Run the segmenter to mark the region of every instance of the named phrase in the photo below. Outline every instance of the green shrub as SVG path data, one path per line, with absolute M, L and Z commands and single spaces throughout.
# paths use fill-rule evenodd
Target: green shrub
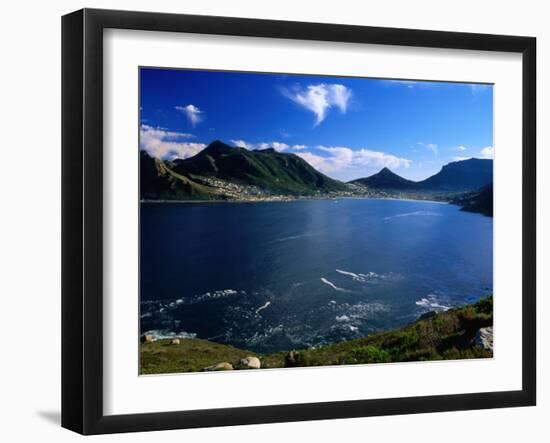
M 493 296 L 489 296 L 479 300 L 474 306 L 478 312 L 486 314 L 492 316 L 493 314 Z
M 310 353 L 306 350 L 299 351 L 291 351 L 285 355 L 284 362 L 284 367 L 299 367 L 314 366 L 318 364 L 315 360 L 312 359 Z
M 390 361 L 390 354 L 388 351 L 380 349 L 373 345 L 367 345 L 354 348 L 351 351 L 352 358 L 358 363 L 384 363 Z
M 417 347 L 420 338 L 418 334 L 415 330 L 399 330 L 392 334 L 391 338 L 382 344 L 385 349 L 389 349 L 391 356 L 398 356 L 405 352 L 409 349 Z

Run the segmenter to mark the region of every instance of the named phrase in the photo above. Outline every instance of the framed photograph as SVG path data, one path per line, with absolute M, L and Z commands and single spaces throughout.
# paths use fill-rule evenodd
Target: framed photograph
M 92 434 L 522 406 L 536 404 L 536 277 L 535 38 L 233 18 L 84 9 L 62 17 L 62 153 L 63 163 L 62 426 L 83 434 Z

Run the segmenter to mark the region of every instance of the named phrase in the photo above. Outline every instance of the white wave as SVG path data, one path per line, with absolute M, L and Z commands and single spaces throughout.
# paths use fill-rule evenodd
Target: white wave
M 345 332 L 349 331 L 353 333 L 357 332 L 359 329 L 359 327 L 353 324 L 348 323 L 342 324 L 339 323 L 332 325 L 330 329 L 331 331 L 340 332 Z
M 216 290 L 212 292 L 208 292 L 200 294 L 190 297 L 186 299 L 182 298 L 176 300 L 175 303 L 171 303 L 167 306 L 171 307 L 175 307 L 180 304 L 190 304 L 216 299 L 220 299 L 237 295 L 239 291 L 232 289 L 223 289 L 221 290 Z
M 307 233 L 303 234 L 296 235 L 283 237 L 276 239 L 272 240 L 271 243 L 285 242 L 286 241 L 299 239 L 307 237 L 313 236 L 313 234 Z
M 413 211 L 415 212 L 396 214 L 396 215 L 384 217 L 384 220 L 387 221 L 391 220 L 395 218 L 405 217 L 416 216 L 441 216 L 441 214 L 436 212 L 430 211 Z
M 177 332 L 166 330 L 149 330 L 141 334 L 143 335 L 152 335 L 156 340 L 161 339 L 182 338 L 194 338 L 198 337 L 196 333 L 191 333 L 183 331 Z
M 340 304 L 337 308 L 341 316 L 348 317 L 350 321 L 357 320 L 368 320 L 378 315 L 378 314 L 388 312 L 389 308 L 388 306 L 381 303 L 375 302 L 360 302 L 355 304 L 345 303 Z
M 359 277 L 359 275 L 352 272 L 336 269 L 336 273 L 337 272 L 341 274 L 350 276 L 354 279 L 358 279 Z
M 334 289 L 338 291 L 346 292 L 350 292 L 345 289 L 336 286 L 336 285 L 325 278 L 323 278 L 325 277 L 321 278 L 321 281 Z
M 267 301 L 265 304 L 256 309 L 255 314 L 257 314 L 268 307 L 271 303 L 270 301 Z
M 355 273 L 348 271 L 337 269 L 336 268 L 336 272 L 351 277 L 354 281 L 363 282 L 374 282 L 377 280 L 383 280 L 387 279 L 388 275 L 382 275 L 372 271 L 365 274 L 361 273 Z
M 336 318 L 335 318 L 337 322 L 346 322 L 350 321 L 350 317 L 346 316 L 348 315 L 342 314 L 344 315 L 336 316 Z
M 212 299 L 219 299 L 229 297 L 238 294 L 238 291 L 234 289 L 224 289 L 218 290 L 212 292 L 208 292 L 191 297 L 189 300 L 180 299 L 175 301 L 177 304 L 184 303 L 193 303 L 200 302 Z
M 223 289 L 199 294 L 192 296 L 169 300 L 164 299 L 156 301 L 145 301 L 141 303 L 142 307 L 142 313 L 139 318 L 145 318 L 159 315 L 162 317 L 170 315 L 170 312 L 178 309 L 185 305 L 191 305 L 208 301 L 222 299 L 235 296 L 239 294 L 239 291 L 232 289 Z M 247 293 L 241 290 L 240 293 L 244 295 Z
M 422 298 L 414 303 L 418 306 L 432 310 L 439 310 L 446 311 L 451 308 L 449 307 L 451 306 L 446 306 L 439 303 L 436 295 L 432 294 L 428 294 L 427 298 Z

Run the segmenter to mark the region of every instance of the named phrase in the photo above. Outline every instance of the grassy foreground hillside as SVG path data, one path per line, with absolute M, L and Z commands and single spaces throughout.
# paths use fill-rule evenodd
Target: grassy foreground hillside
M 260 359 L 262 368 L 275 368 L 397 362 L 478 358 L 492 358 L 492 349 L 481 345 L 479 338 L 479 329 L 493 326 L 493 299 L 491 295 L 475 303 L 443 312 L 426 314 L 416 321 L 402 328 L 371 335 L 367 337 L 334 344 L 314 349 L 306 349 L 263 355 L 221 344 L 199 339 L 180 339 L 179 344 L 171 344 L 171 340 L 161 340 L 140 344 L 141 374 L 153 374 L 201 371 L 207 367 L 226 362 L 236 367 L 240 360 L 248 356 L 255 356 Z

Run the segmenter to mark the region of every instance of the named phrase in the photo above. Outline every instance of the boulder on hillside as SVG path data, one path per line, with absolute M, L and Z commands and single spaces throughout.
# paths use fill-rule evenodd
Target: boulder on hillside
M 140 342 L 143 343 L 153 343 L 155 340 L 156 342 L 156 337 L 152 335 L 142 335 L 140 338 Z
M 234 369 L 232 364 L 227 362 L 223 362 L 204 368 L 203 371 L 219 371 L 232 370 Z
M 489 351 L 493 351 L 493 328 L 491 325 L 490 327 L 480 328 L 477 332 L 474 341 L 475 345 Z
M 259 369 L 261 368 L 261 364 L 260 359 L 254 356 L 248 356 L 248 357 L 241 359 L 238 364 L 238 369 Z
M 171 340 L 170 344 L 173 345 L 178 345 L 180 344 L 180 340 L 179 338 L 175 338 Z

